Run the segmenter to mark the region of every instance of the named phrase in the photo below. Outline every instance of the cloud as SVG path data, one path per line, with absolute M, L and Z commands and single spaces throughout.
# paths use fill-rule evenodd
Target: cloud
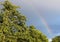
M 49 42 L 53 41 L 51 40 L 53 39 L 49 39 Z
M 34 5 L 46 8 L 51 9 L 55 9 L 59 10 L 60 8 L 60 0 L 21 0 L 22 2 L 28 4 L 26 3 L 30 4 L 34 3 Z
M 60 0 L 39 0 L 41 1 L 38 0 L 36 1 L 37 5 L 42 6 L 46 7 L 44 8 L 50 10 L 52 9 L 55 10 L 59 10 L 60 8 Z M 39 5 L 39 3 L 40 3 L 40 4 Z
M 55 34 L 55 36 L 60 36 L 60 33 L 56 33 L 58 34 Z
M 53 41 L 52 40 L 52 38 L 57 37 L 55 36 L 60 36 L 60 33 L 58 33 L 56 34 L 51 38 L 50 37 L 49 42 Z

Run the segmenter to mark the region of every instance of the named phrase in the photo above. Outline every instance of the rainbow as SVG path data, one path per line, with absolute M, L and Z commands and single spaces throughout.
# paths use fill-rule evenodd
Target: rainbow
M 45 19 L 39 12 L 35 11 L 35 12 L 39 17 L 42 22 L 42 23 L 46 29 L 47 29 L 48 33 L 52 34 L 52 31 Z M 35 7 L 35 9 L 36 9 L 36 8 Z
M 36 13 L 40 18 L 42 22 L 46 29 L 47 29 L 48 33 L 52 34 L 52 31 L 45 19 L 41 14 L 43 14 L 38 12 L 39 11 L 35 11 L 38 9 L 34 8 L 34 10 Z
M 42 23 L 45 27 L 47 29 L 48 33 L 52 34 L 52 31 L 45 19 L 41 14 L 43 13 L 40 14 L 38 11 L 35 11 L 38 9 L 34 8 L 35 6 L 32 4 L 31 6 L 34 6 L 34 7 L 32 7 L 32 8 L 35 13 L 36 14 L 37 14 L 42 22 Z
M 42 23 L 46 29 L 47 29 L 48 33 L 52 34 L 52 31 L 49 26 L 44 17 L 38 12 L 34 10 L 34 11 L 39 17 L 42 22 Z M 36 8 L 35 7 L 35 9 L 36 9 Z
M 35 6 L 35 3 L 31 1 L 33 0 L 30 1 L 32 2 L 30 2 L 26 0 L 27 1 L 22 2 L 29 6 L 29 8 L 31 8 L 35 13 L 36 14 L 37 14 L 44 25 L 48 32 L 49 33 L 50 33 L 51 35 L 52 31 L 48 24 L 42 15 L 37 11 L 35 10 L 37 10 Z M 34 6 L 34 7 L 33 8 L 33 6 Z
M 40 15 L 39 15 L 42 22 L 49 33 L 51 34 L 52 32 L 48 24 L 44 18 Z

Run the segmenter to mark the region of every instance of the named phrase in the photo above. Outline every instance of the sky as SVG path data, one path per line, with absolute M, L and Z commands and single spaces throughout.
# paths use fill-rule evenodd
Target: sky
M 16 4 L 16 5 L 21 7 L 21 9 L 19 9 L 23 15 L 24 14 L 27 18 L 27 22 L 26 22 L 28 26 L 30 25 L 34 25 L 36 28 L 37 29 L 44 33 L 49 39 L 50 39 L 56 36 L 60 35 L 60 0 L 9 0 L 13 3 Z M 0 0 L 1 1 L 3 0 Z

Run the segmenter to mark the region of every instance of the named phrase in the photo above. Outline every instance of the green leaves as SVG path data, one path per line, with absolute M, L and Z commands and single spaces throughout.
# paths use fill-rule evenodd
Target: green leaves
M 52 42 L 60 42 L 60 36 L 56 36 L 56 37 L 52 39 Z
M 27 26 L 26 23 L 26 17 L 20 13 L 17 9 L 18 7 L 14 5 L 8 1 L 5 1 L 2 5 L 5 7 L 0 10 L 4 12 L 0 13 L 0 42 L 48 42 L 48 41 L 47 37 L 43 34 L 41 34 L 43 33 L 37 30 L 36 29 L 33 25 L 31 26 Z
M 17 7 L 18 9 L 18 7 L 12 4 L 8 1 L 5 1 L 3 4 L 3 5 L 6 11 L 7 10 L 13 10 L 11 9 L 15 10 Z

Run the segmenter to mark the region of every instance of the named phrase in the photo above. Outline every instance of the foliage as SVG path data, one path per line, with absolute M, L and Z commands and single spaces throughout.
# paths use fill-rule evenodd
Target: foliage
M 56 36 L 56 37 L 52 39 L 52 42 L 60 42 L 60 36 Z
M 21 14 L 17 9 L 18 7 L 14 5 L 8 1 L 6 1 L 2 4 L 3 6 L 2 10 L 1 8 L 0 17 L 0 42 L 48 42 L 48 40 L 46 36 L 40 32 L 41 31 L 36 30 L 34 26 L 27 26 L 26 23 L 26 17 Z

